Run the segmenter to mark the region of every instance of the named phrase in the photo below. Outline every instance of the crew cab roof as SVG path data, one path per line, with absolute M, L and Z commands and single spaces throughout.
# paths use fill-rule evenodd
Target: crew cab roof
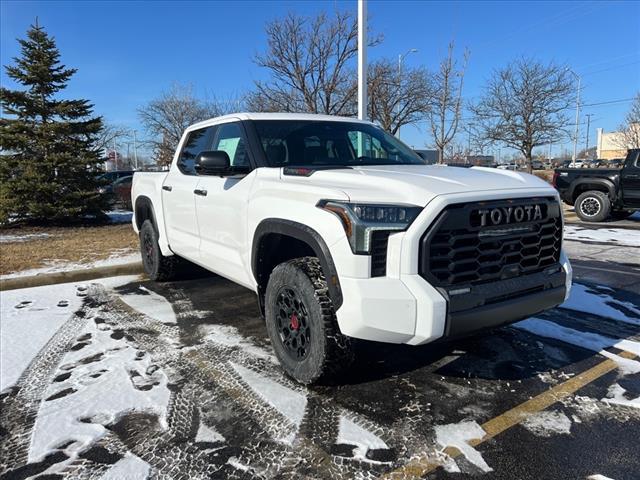
M 191 130 L 231 121 L 246 120 L 288 120 L 311 121 L 325 121 L 352 122 L 363 123 L 372 125 L 372 122 L 356 119 L 358 118 L 316 114 L 296 113 L 269 113 L 247 112 L 239 112 L 209 119 L 190 126 L 187 130 Z

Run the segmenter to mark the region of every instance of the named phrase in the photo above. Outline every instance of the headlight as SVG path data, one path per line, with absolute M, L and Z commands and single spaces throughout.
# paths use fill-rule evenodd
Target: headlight
M 317 206 L 334 214 L 341 220 L 352 250 L 356 254 L 370 254 L 371 236 L 374 231 L 405 231 L 421 211 L 421 207 L 406 205 L 389 205 L 358 203 L 353 203 L 329 200 L 321 200 Z

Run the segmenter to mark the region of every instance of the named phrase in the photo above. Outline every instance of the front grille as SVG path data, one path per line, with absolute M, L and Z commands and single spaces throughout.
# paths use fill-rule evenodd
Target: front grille
M 386 274 L 387 251 L 388 243 L 389 231 L 374 231 L 371 235 L 371 276 L 376 277 L 385 276 Z
M 481 284 L 541 271 L 559 262 L 562 237 L 562 223 L 559 205 L 555 199 L 543 197 L 507 201 L 479 202 L 451 205 L 444 209 L 421 240 L 420 261 L 420 274 L 436 286 L 445 287 Z M 498 222 L 495 226 L 487 213 L 496 209 L 504 213 L 499 219 L 504 220 L 508 208 L 511 222 Z M 514 222 L 513 210 L 517 208 L 520 215 L 526 209 L 532 211 L 539 208 L 541 216 L 534 218 L 525 216 Z

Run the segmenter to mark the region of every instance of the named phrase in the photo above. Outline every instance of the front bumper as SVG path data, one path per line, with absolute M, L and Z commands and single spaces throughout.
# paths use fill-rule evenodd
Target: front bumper
M 460 196 L 456 196 L 432 202 L 406 232 L 394 234 L 389 237 L 387 260 L 387 276 L 377 278 L 354 278 L 340 275 L 340 280 L 344 301 L 337 313 L 337 319 L 342 333 L 352 337 L 375 341 L 416 345 L 428 343 L 441 338 L 465 335 L 480 330 L 499 326 L 518 321 L 558 305 L 568 298 L 571 286 L 572 268 L 563 250 L 558 265 L 544 271 L 478 286 L 471 291 L 459 295 L 436 288 L 417 273 L 419 239 L 438 213 L 446 204 L 460 202 Z M 516 198 L 515 192 L 504 192 L 504 198 Z M 524 194 L 518 192 L 522 196 L 532 196 L 531 191 Z

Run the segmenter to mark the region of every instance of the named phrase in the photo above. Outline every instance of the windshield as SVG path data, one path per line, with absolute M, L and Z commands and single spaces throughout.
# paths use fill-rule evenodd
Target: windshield
M 270 166 L 327 166 L 332 167 L 374 165 L 424 165 L 425 161 L 404 144 L 380 128 L 372 125 L 357 122 L 298 120 L 258 120 L 253 123 L 268 162 Z

